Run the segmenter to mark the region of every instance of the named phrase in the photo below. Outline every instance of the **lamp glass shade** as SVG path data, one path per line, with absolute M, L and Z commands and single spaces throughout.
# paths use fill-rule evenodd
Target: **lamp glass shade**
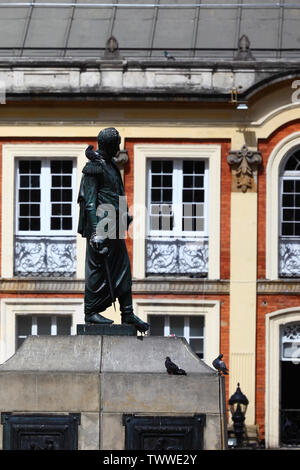
M 242 393 L 239 384 L 239 382 L 236 390 L 234 394 L 230 397 L 229 402 L 230 410 L 233 416 L 238 411 L 244 415 L 245 415 L 247 408 L 249 402 L 246 396 Z

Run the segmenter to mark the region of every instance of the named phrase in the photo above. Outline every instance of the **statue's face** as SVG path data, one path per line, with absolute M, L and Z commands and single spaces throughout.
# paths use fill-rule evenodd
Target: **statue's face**
M 104 152 L 105 156 L 111 159 L 116 156 L 120 149 L 120 146 L 121 138 L 119 134 L 115 129 L 110 128 L 104 130 L 99 133 L 98 140 L 99 150 Z M 113 131 L 113 134 L 110 132 Z
M 120 148 L 121 138 L 119 134 L 118 136 L 115 140 L 111 145 L 111 152 L 110 154 L 112 158 L 116 156 L 116 155 L 120 150 Z

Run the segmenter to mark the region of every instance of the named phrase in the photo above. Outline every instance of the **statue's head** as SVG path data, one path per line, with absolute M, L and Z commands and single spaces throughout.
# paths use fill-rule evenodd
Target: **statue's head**
M 101 154 L 106 158 L 111 159 L 116 156 L 117 152 L 121 149 L 118 147 L 120 146 L 121 138 L 119 132 L 114 128 L 106 128 L 101 130 L 97 137 L 98 143 L 98 147 Z

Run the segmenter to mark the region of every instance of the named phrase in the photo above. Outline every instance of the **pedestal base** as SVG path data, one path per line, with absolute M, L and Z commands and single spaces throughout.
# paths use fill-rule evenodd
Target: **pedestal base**
M 77 324 L 77 335 L 97 335 L 104 336 L 102 335 L 114 336 L 137 336 L 137 331 L 134 325 L 117 324 L 115 325 L 113 324 L 104 325 L 99 324 Z
M 0 445 L 9 450 L 33 449 L 96 450 L 179 450 L 214 450 L 226 448 L 227 437 L 226 428 L 225 377 L 221 377 L 194 354 L 185 339 L 176 337 L 144 336 L 142 342 L 139 336 L 128 336 L 123 333 L 137 334 L 131 325 L 81 325 L 82 335 L 36 336 L 28 337 L 14 355 L 5 363 L 0 366 Z M 165 365 L 165 357 L 170 357 L 173 362 L 186 371 L 186 376 L 168 375 Z M 105 334 L 99 334 L 100 328 L 105 329 Z M 118 329 L 121 333 L 115 335 Z

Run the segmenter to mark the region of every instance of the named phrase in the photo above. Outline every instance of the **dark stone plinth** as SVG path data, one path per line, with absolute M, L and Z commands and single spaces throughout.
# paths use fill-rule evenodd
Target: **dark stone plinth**
M 137 331 L 134 325 L 117 324 L 115 326 L 114 324 L 110 325 L 92 324 L 77 324 L 77 335 L 98 335 L 121 336 L 137 336 Z

